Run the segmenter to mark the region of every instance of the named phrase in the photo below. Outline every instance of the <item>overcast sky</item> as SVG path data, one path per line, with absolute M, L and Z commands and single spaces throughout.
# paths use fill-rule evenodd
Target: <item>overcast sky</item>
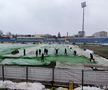
M 77 32 L 81 30 L 82 22 L 82 13 L 81 2 L 86 1 L 87 5 L 87 6 L 85 9 L 85 29 L 86 35 L 91 35 L 96 32 L 101 31 L 107 31 L 108 33 L 108 0 L 0 0 L 0 30 L 1 30 L 5 33 L 10 31 L 11 32 L 15 34 L 56 34 L 60 31 L 62 35 L 66 35 L 66 31 L 67 33 L 68 31 L 69 35 L 73 35 L 77 33 Z

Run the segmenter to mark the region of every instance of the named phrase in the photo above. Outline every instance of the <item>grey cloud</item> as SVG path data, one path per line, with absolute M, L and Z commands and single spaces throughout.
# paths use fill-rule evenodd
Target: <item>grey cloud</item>
M 82 12 L 81 3 L 83 0 L 0 0 L 0 29 L 4 31 L 4 32 L 8 32 L 9 31 L 13 33 L 22 33 L 26 34 L 31 33 L 31 34 L 38 33 L 43 33 L 56 34 L 59 32 L 64 35 L 67 33 L 65 32 L 69 32 L 70 35 L 76 34 L 80 29 L 81 31 L 82 19 Z M 108 1 L 106 0 L 85 0 L 87 2 L 87 6 L 85 9 L 85 30 L 87 35 L 90 35 L 98 31 L 104 30 L 108 31 L 108 24 L 107 26 L 108 20 L 108 10 L 107 12 L 108 4 L 107 6 Z

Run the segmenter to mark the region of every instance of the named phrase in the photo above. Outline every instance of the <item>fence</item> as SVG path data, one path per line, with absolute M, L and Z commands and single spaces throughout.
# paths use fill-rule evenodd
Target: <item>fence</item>
M 41 67 L 25 66 L 19 66 L 11 65 L 13 66 L 5 65 L 0 65 L 0 77 L 3 81 L 7 79 L 9 79 L 18 80 L 16 79 L 28 81 L 29 80 L 44 81 L 49 82 L 51 81 L 57 83 L 55 82 L 69 83 L 67 82 L 72 81 L 74 83 L 82 85 L 82 86 L 86 84 L 89 85 L 89 84 L 92 85 L 101 86 L 99 85 L 104 86 L 108 86 L 108 71 L 101 71 L 85 70 L 76 69 L 60 68 L 51 68 Z

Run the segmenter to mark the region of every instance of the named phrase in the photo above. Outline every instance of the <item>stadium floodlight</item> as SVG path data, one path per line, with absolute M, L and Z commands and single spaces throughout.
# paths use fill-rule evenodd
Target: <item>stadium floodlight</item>
M 83 2 L 82 1 L 81 6 L 83 9 L 83 14 L 82 27 L 82 36 L 84 37 L 85 36 L 84 25 L 84 18 L 85 14 L 84 13 L 84 9 L 86 6 L 86 2 Z
M 81 4 L 82 8 L 86 7 L 86 2 L 82 2 Z

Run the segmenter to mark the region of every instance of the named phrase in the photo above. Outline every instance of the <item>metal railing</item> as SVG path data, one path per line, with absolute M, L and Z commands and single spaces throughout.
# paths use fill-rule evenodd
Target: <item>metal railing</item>
M 30 80 L 37 81 L 41 81 L 39 82 L 44 81 L 53 83 L 52 84 L 52 85 L 57 82 L 65 83 L 69 83 L 71 81 L 74 83 L 79 84 L 83 86 L 83 85 L 87 85 L 104 86 L 108 86 L 108 73 L 107 69 L 106 71 L 101 71 L 85 70 L 77 69 L 61 68 L 53 68 L 55 67 L 51 68 L 43 67 L 27 66 L 23 66 L 9 65 L 0 65 L 0 77 L 3 81 L 8 79 L 17 80 L 17 79 L 20 80 L 25 80 L 27 82 Z

